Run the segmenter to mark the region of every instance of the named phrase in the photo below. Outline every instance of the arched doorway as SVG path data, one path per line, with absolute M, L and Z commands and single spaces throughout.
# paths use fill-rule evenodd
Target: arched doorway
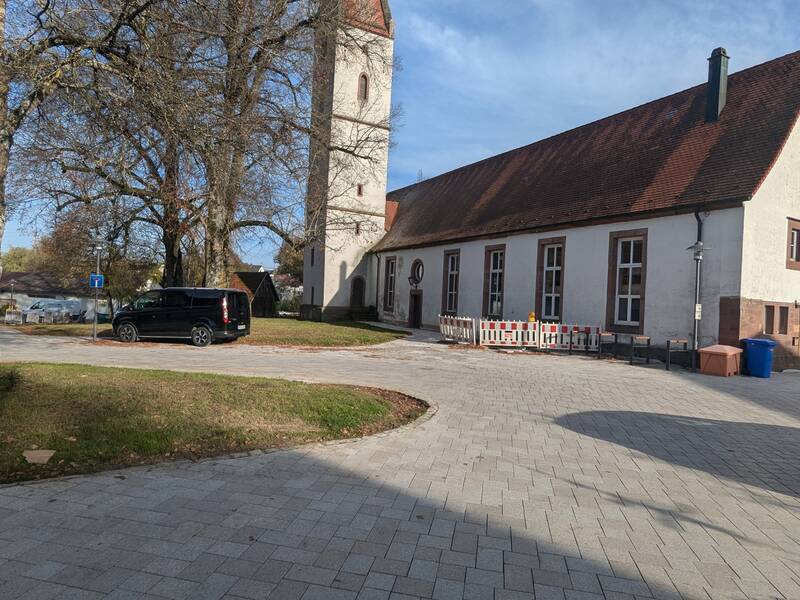
M 363 277 L 358 276 L 353 279 L 351 284 L 350 307 L 354 309 L 360 309 L 365 307 L 365 281 Z

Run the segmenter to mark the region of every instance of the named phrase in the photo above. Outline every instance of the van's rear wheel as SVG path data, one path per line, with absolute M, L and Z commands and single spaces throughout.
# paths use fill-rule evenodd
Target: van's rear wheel
M 197 326 L 192 329 L 191 336 L 192 344 L 197 347 L 206 347 L 210 345 L 212 340 L 212 334 L 210 329 L 205 326 Z
M 136 342 L 138 338 L 138 334 L 135 326 L 130 323 L 123 323 L 118 329 L 117 335 L 121 342 L 130 343 Z

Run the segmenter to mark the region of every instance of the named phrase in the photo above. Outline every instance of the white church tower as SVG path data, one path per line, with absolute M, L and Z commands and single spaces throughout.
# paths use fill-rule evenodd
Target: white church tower
M 307 244 L 304 254 L 304 295 L 301 316 L 306 319 L 336 320 L 360 317 L 376 304 L 378 260 L 368 251 L 384 236 L 393 58 L 393 25 L 388 0 L 332 0 L 342 20 L 336 32 L 317 32 L 313 98 L 311 165 L 307 196 Z

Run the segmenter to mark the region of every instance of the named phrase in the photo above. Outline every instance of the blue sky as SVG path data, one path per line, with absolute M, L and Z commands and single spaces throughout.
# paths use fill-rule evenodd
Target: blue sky
M 414 183 L 420 170 L 428 177 L 571 128 L 702 82 L 707 78 L 707 58 L 714 47 L 724 46 L 729 52 L 733 72 L 800 49 L 800 3 L 795 0 L 729 0 L 725 2 L 690 0 L 390 0 L 396 24 L 396 53 L 402 66 L 395 76 L 393 100 L 402 107 L 403 116 L 390 157 L 389 189 Z M 271 266 L 274 247 L 250 242 L 242 248 L 246 260 Z M 3 246 L 30 244 L 30 237 L 19 231 L 19 223 L 13 221 Z

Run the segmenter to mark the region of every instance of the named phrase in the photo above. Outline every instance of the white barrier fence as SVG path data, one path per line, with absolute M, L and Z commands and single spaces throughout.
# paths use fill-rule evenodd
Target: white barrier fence
M 471 318 L 459 317 L 439 316 L 440 331 L 443 338 L 448 341 L 471 344 L 476 344 L 476 327 L 475 320 Z
M 524 348 L 529 347 L 538 348 L 539 340 L 539 324 L 535 322 L 507 321 L 480 321 L 480 345 L 485 346 L 510 347 Z
M 497 321 L 439 316 L 441 336 L 446 340 L 492 347 L 521 348 L 583 352 L 600 352 L 601 327 L 550 323 L 515 321 Z
M 18 310 L 6 310 L 5 314 L 4 319 L 5 324 L 22 324 L 22 311 Z

